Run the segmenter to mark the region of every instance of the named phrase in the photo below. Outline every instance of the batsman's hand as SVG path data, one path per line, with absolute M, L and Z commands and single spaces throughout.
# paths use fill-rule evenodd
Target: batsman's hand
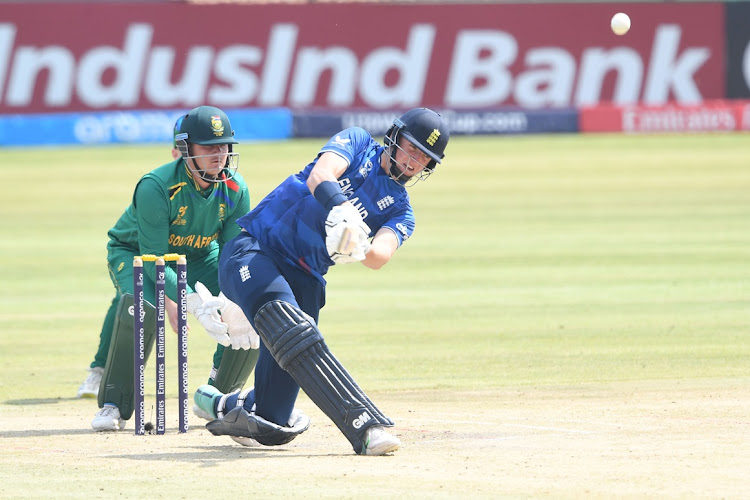
M 214 297 L 208 289 L 200 282 L 196 282 L 194 287 L 195 292 L 187 295 L 187 310 L 196 317 L 209 335 L 222 345 L 226 347 L 231 345 L 230 338 L 228 332 L 229 326 L 222 321 L 219 311 L 225 306 L 225 300 L 221 297 Z
M 326 220 L 326 247 L 329 255 L 335 264 L 341 264 L 361 261 L 365 259 L 366 254 L 370 247 L 369 236 L 370 228 L 363 220 L 358 210 L 349 202 L 332 208 Z
M 219 298 L 223 299 L 225 304 L 221 309 L 221 317 L 224 323 L 228 324 L 228 333 L 232 349 L 258 349 L 260 345 L 260 338 L 248 320 L 240 307 L 229 299 L 220 291 Z

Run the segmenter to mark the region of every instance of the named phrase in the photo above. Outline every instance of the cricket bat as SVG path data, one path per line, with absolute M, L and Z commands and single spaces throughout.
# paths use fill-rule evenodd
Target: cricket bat
M 355 228 L 347 226 L 342 233 L 342 235 L 338 246 L 337 253 L 345 255 L 349 255 L 355 250 L 356 246 L 356 241 L 354 237 Z

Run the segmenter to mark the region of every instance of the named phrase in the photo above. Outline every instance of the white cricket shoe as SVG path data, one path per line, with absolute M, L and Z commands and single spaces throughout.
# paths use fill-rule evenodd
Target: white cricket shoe
M 370 427 L 366 432 L 365 437 L 365 454 L 375 456 L 383 455 L 397 450 L 401 444 L 400 440 L 386 431 L 384 427 L 380 425 Z
M 252 438 L 248 437 L 230 436 L 230 438 L 239 444 L 243 446 L 250 447 L 258 447 L 262 445 L 259 442 Z
M 121 418 L 119 410 L 116 406 L 106 405 L 98 411 L 91 423 L 92 428 L 97 431 L 110 431 L 123 430 L 126 425 L 126 421 Z
M 193 413 L 198 417 L 202 419 L 210 421 L 214 420 L 214 417 L 209 413 L 196 404 L 194 404 L 193 407 Z
M 95 367 L 89 369 L 89 374 L 85 381 L 80 385 L 77 394 L 76 398 L 97 398 L 104 369 L 103 367 Z

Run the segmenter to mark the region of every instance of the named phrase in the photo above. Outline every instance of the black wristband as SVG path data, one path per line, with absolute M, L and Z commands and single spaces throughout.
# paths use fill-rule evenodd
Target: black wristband
M 337 182 L 329 181 L 323 181 L 316 186 L 313 194 L 316 200 L 328 211 L 329 211 L 335 206 L 339 205 L 347 200 L 346 196 L 343 193 L 340 186 Z

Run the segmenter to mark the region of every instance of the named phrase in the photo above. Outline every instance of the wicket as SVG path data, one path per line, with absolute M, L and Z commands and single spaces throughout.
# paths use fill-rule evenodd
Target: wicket
M 156 434 L 164 434 L 166 425 L 165 420 L 166 415 L 165 406 L 166 359 L 165 354 L 166 347 L 165 274 L 165 261 L 176 261 L 178 306 L 178 356 L 179 432 L 184 433 L 188 431 L 189 399 L 188 394 L 187 334 L 187 271 L 186 256 L 177 254 L 166 254 L 162 256 L 148 255 L 135 256 L 133 262 L 134 298 L 134 365 L 135 387 L 135 435 L 145 435 L 145 352 L 144 325 L 143 262 L 155 262 L 156 270 L 155 290 L 156 316 Z

